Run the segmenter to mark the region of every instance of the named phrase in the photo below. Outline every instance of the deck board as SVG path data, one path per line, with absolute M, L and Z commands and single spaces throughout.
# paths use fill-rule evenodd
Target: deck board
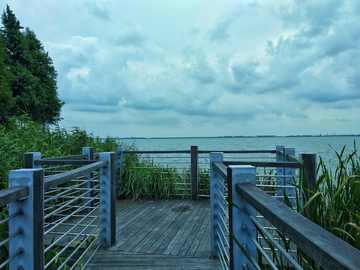
M 199 213 L 204 209 L 201 208 L 202 204 L 201 206 L 200 202 L 194 210 L 192 214 L 187 220 L 183 227 L 179 229 L 178 234 L 179 232 L 178 238 L 176 243 L 170 251 L 169 254 L 174 255 L 179 255 L 180 250 L 181 250 L 186 243 L 187 242 L 192 240 L 188 238 L 188 237 L 193 227 L 197 221 L 199 217 Z
M 182 257 L 167 255 L 140 253 L 125 252 L 123 251 L 105 250 L 107 251 L 100 251 L 94 258 L 98 262 L 95 264 L 90 262 L 86 267 L 86 269 L 93 270 L 113 270 L 117 269 L 136 270 L 186 270 L 209 270 L 222 269 L 219 260 L 214 259 L 210 259 L 190 257 Z
M 209 199 L 201 199 L 197 201 L 193 201 L 184 199 L 173 199 L 171 200 L 145 200 L 139 201 L 121 200 L 117 200 L 116 205 L 117 238 L 116 244 L 109 248 L 99 250 L 86 267 L 86 269 L 217 269 L 221 268 L 220 263 L 217 259 L 211 259 L 210 204 Z
M 162 229 L 158 231 L 157 236 L 154 236 L 154 240 L 150 247 L 143 251 L 147 253 L 153 253 L 162 254 L 161 250 L 165 249 L 167 244 L 167 240 L 171 240 L 172 236 L 172 232 L 176 232 L 180 227 L 182 225 L 178 223 L 181 222 L 181 221 L 183 217 L 176 212 L 172 210 L 171 218 Z M 187 209 L 189 201 L 186 201 L 185 203 L 177 207 L 180 209 L 176 211 L 183 211 Z

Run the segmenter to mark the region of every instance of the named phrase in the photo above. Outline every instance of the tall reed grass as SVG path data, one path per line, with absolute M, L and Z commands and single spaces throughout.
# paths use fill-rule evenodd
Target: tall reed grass
M 51 129 L 30 120 L 28 116 L 24 115 L 16 118 L 10 118 L 9 123 L 5 126 L 0 124 L 0 189 L 7 188 L 8 174 L 10 170 L 23 168 L 23 156 L 25 152 L 42 152 L 42 158 L 51 157 L 56 157 L 81 154 L 82 148 L 86 146 L 93 147 L 95 152 L 110 151 L 115 151 L 117 146 L 122 145 L 109 137 L 104 140 L 95 136 L 91 133 L 89 134 L 84 130 L 79 127 L 75 126 L 69 131 L 59 126 Z
M 181 177 L 176 169 L 172 167 L 165 167 L 158 165 L 152 165 L 144 161 L 140 162 L 136 168 L 126 167 L 125 168 L 122 180 L 122 191 L 119 195 L 120 198 L 135 199 L 145 198 L 158 199 L 168 199 L 178 193 L 177 192 L 175 184 L 180 181 Z
M 303 215 L 318 225 L 327 230 L 349 244 L 360 250 L 360 159 L 357 154 L 355 142 L 354 143 L 354 151 L 347 156 L 344 157 L 345 145 L 341 152 L 334 151 L 338 162 L 336 169 L 333 172 L 321 158 L 317 170 L 317 182 L 314 190 L 310 190 L 305 187 L 304 182 L 308 180 L 303 178 L 302 169 L 300 169 L 299 179 L 295 185 L 297 190 L 296 197 L 296 206 L 298 213 Z M 305 269 L 322 269 L 319 265 L 306 254 L 299 250 L 297 252 L 299 264 Z M 279 269 L 293 269 L 289 266 L 287 261 L 274 251 L 277 250 L 272 243 L 267 240 L 267 245 L 271 249 L 275 263 Z M 290 243 L 283 233 L 277 230 L 276 233 L 282 240 L 286 250 L 290 250 Z M 285 202 L 289 207 L 293 207 L 284 190 L 285 198 Z M 310 198 L 303 206 L 301 198 Z
M 42 158 L 51 157 L 56 157 L 74 155 L 82 154 L 82 147 L 94 147 L 94 152 L 101 152 L 116 151 L 116 147 L 122 144 L 109 137 L 103 139 L 96 137 L 91 133 L 89 134 L 84 130 L 75 126 L 69 131 L 58 126 L 50 129 L 41 124 L 35 123 L 28 116 L 24 115 L 16 118 L 9 118 L 9 122 L 5 126 L 0 124 L 0 189 L 4 189 L 8 187 L 8 175 L 10 170 L 19 169 L 23 167 L 23 157 L 25 152 L 42 152 Z M 6 223 L 0 226 L 0 241 L 8 236 L 8 224 Z M 5 245 L 0 248 L 0 262 L 3 262 L 8 256 L 8 245 Z M 8 206 L 0 208 L 0 219 L 5 219 L 8 215 Z M 134 146 L 122 145 L 129 150 Z
M 360 159 L 357 153 L 355 141 L 354 142 L 354 149 L 349 155 L 344 156 L 346 146 L 343 147 L 341 153 L 334 150 L 338 164 L 333 172 L 321 157 L 317 170 L 318 176 L 314 191 L 306 188 L 303 181 L 308 181 L 302 177 L 300 172 L 299 182 L 296 186 L 297 190 L 297 197 L 296 204 L 298 212 L 347 243 L 360 250 Z M 298 260 L 305 269 L 322 269 L 319 265 L 306 254 L 298 249 Z M 310 198 L 304 205 L 301 205 L 301 198 Z M 290 200 L 285 200 L 290 208 L 291 206 Z
M 191 168 L 189 163 L 187 169 L 185 164 L 178 168 L 178 164 L 165 164 L 161 161 L 158 163 L 151 158 L 145 155 L 128 153 L 124 157 L 124 166 L 122 170 L 122 191 L 118 197 L 135 200 L 134 199 L 146 198 L 153 199 L 168 199 L 176 197 L 189 198 L 191 194 Z M 202 195 L 209 195 L 210 191 L 210 174 L 208 169 L 198 168 L 198 188 Z
M 0 125 L 0 189 L 8 188 L 8 174 L 10 170 L 18 169 L 23 167 L 23 157 L 25 152 L 42 152 L 42 158 L 75 155 L 81 154 L 83 146 L 94 147 L 94 152 L 103 152 L 116 151 L 116 146 L 125 146 L 125 150 L 137 150 L 135 145 L 124 145 L 114 139 L 109 137 L 102 139 L 98 137 L 94 137 L 92 133 L 89 134 L 84 130 L 76 126 L 69 131 L 63 128 L 56 126 L 51 129 L 30 120 L 30 118 L 25 115 L 17 118 L 10 118 L 6 126 Z M 157 199 L 167 199 L 174 196 L 181 196 L 188 194 L 190 174 L 190 170 L 180 171 L 174 167 L 168 166 L 154 165 L 152 161 L 148 159 L 143 159 L 140 155 L 134 154 L 126 154 L 124 160 L 124 166 L 120 172 L 122 178 L 120 198 L 135 199 L 146 197 Z M 8 247 L 7 245 L 0 248 L 0 261 L 6 260 L 8 254 Z M 8 234 L 8 226 L 5 224 L 0 227 L 0 239 L 6 238 Z M 0 210 L 0 219 L 8 217 L 8 207 L 5 207 Z M 200 183 L 206 182 L 203 176 Z
M 338 160 L 338 164 L 334 172 L 328 168 L 326 164 L 321 158 L 318 167 L 318 179 L 314 190 L 307 190 L 302 183 L 297 186 L 301 195 L 309 194 L 310 199 L 304 206 L 299 209 L 305 216 L 320 226 L 324 228 L 356 248 L 360 250 L 360 159 L 357 154 L 355 143 L 354 144 L 354 151 L 347 156 L 344 157 L 345 145 L 340 153 L 334 151 Z M 314 211 L 311 211 L 311 203 Z

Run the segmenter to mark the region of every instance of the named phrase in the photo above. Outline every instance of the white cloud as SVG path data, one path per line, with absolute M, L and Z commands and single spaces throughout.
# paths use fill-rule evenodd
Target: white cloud
M 80 84 L 87 84 L 89 80 L 89 73 L 91 69 L 87 67 L 83 67 L 81 68 L 71 68 L 67 75 L 67 77 L 72 83 L 73 84 L 77 85 L 77 87 L 80 87 Z
M 297 134 L 332 133 L 334 129 L 329 130 L 329 122 L 333 122 L 341 133 L 358 133 L 360 101 L 360 50 L 359 46 L 360 26 L 358 20 L 360 9 L 358 1 L 339 0 L 297 1 L 246 1 L 241 4 L 237 1 L 204 0 L 159 2 L 155 1 L 80 1 L 75 4 L 71 1 L 64 1 L 61 5 L 50 1 L 27 3 L 10 0 L 9 4 L 24 26 L 28 26 L 33 29 L 48 51 L 58 72 L 58 90 L 60 97 L 67 103 L 63 110 L 63 125 L 70 126 L 77 124 L 102 135 L 127 136 L 205 136 L 212 135 Z
M 100 20 L 105 21 L 110 21 L 110 12 L 108 7 L 109 3 L 109 1 L 94 0 L 87 0 L 79 2 L 75 5 L 76 9 L 80 12 L 85 11 L 89 14 Z

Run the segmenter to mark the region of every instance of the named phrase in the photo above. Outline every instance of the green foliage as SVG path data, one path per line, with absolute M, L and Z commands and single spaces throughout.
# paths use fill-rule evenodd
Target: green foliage
M 122 173 L 122 191 L 119 196 L 120 198 L 136 199 L 145 197 L 146 198 L 166 199 L 183 192 L 178 190 L 179 187 L 174 184 L 176 183 L 181 183 L 185 181 L 182 179 L 185 175 L 179 173 L 177 169 L 169 166 L 161 166 L 156 164 L 154 165 L 150 159 L 140 159 L 140 156 L 135 154 L 126 154 L 124 161 L 124 167 Z
M 334 172 L 329 169 L 321 158 L 318 168 L 318 179 L 314 190 L 306 189 L 303 181 L 302 168 L 300 168 L 299 182 L 295 186 L 297 191 L 296 196 L 296 207 L 298 212 L 338 237 L 349 244 L 360 250 L 360 160 L 357 155 L 355 143 L 354 146 L 354 151 L 347 156 L 344 157 L 345 145 L 340 153 L 335 151 L 338 161 L 338 165 Z M 276 247 L 259 231 L 271 251 L 276 266 L 280 269 L 292 269 L 284 259 L 276 251 Z M 299 248 L 297 252 L 298 262 L 304 269 L 322 269 L 318 264 L 302 251 Z M 285 250 L 290 250 L 290 241 L 286 239 L 285 234 L 277 230 L 275 235 L 281 239 Z M 292 204 L 284 191 L 284 200 L 287 205 L 292 208 Z M 301 205 L 302 198 L 310 198 Z M 229 201 L 229 203 L 237 207 L 233 203 Z
M 356 248 L 360 250 L 360 235 L 359 231 L 360 225 L 360 168 L 359 157 L 357 156 L 356 147 L 353 152 L 344 158 L 345 145 L 340 153 L 335 151 L 338 160 L 338 164 L 334 173 L 329 169 L 321 158 L 318 168 L 318 178 L 315 189 L 313 191 L 305 189 L 302 184 L 298 186 L 300 191 L 304 196 L 308 192 L 311 196 L 311 202 L 304 205 L 303 209 L 305 216 L 320 226 L 324 228 Z M 311 203 L 313 206 L 313 213 L 311 213 L 310 208 Z
M 5 61 L 5 49 L 3 37 L 1 34 L 0 39 L 0 121 L 2 120 L 13 107 L 15 103 L 15 99 L 16 98 L 12 97 L 12 93 L 10 88 L 10 84 L 12 76 L 10 72 L 7 68 L 4 61 Z
M 5 261 L 8 257 L 9 252 L 9 248 L 8 243 L 7 245 L 3 245 L 0 249 L 0 262 L 1 262 Z M 9 229 L 8 227 L 8 223 L 6 223 L 0 226 L 0 236 L 1 242 L 4 238 L 5 240 L 8 236 Z M 0 220 L 2 220 L 8 217 L 8 206 L 5 206 L 2 210 L 0 207 Z
M 46 269 L 46 270 L 50 270 L 54 268 L 59 269 L 66 270 L 70 269 L 71 266 L 72 268 L 71 269 L 82 269 L 83 265 L 79 262 L 74 265 L 74 259 L 70 259 L 67 263 L 68 264 L 64 264 L 63 260 L 66 260 L 69 256 L 74 255 L 69 252 L 69 249 L 66 250 L 63 256 L 59 256 L 61 251 L 59 253 L 58 251 L 59 247 L 61 250 L 62 246 L 60 245 L 52 249 L 47 251 L 45 255 L 45 265 L 50 264 Z M 83 239 L 80 241 L 78 241 L 72 243 L 77 245 L 72 249 L 75 250 L 81 245 L 85 243 L 87 248 L 91 243 L 91 242 L 95 240 L 95 238 L 91 238 L 89 239 L 86 234 Z M 52 245 L 55 239 L 55 238 L 53 238 L 51 242 Z M 55 256 L 57 258 L 54 260 Z
M 56 157 L 82 154 L 82 146 L 94 147 L 94 152 L 101 152 L 116 151 L 116 147 L 122 145 L 115 140 L 108 137 L 104 140 L 98 137 L 94 137 L 93 134 L 89 134 L 84 130 L 78 127 L 74 127 L 69 131 L 58 126 L 51 130 L 47 128 L 42 124 L 34 122 L 28 115 L 24 115 L 17 117 L 9 117 L 6 127 L 0 123 L 0 189 L 8 188 L 8 174 L 10 170 L 19 169 L 23 167 L 23 157 L 25 152 L 42 152 L 42 158 L 51 157 Z M 5 239 L 8 235 L 8 224 L 6 223 L 0 226 L 0 239 Z M 5 245 L 0 248 L 0 261 L 4 261 L 8 256 L 8 245 Z M 8 205 L 0 210 L 0 219 L 8 217 Z M 54 254 L 57 252 L 53 250 Z
M 137 154 L 126 154 L 124 157 L 124 166 L 121 171 L 122 177 L 122 183 L 121 192 L 119 195 L 120 198 L 133 199 L 143 198 L 162 199 L 168 199 L 174 197 L 183 197 L 190 196 L 190 181 L 191 169 L 189 168 L 184 169 L 173 166 L 158 164 L 148 157 L 142 157 Z M 198 173 L 198 187 L 201 195 L 210 195 L 210 175 L 208 169 L 199 168 Z M 132 150 L 136 150 L 134 144 Z
M 25 152 L 42 152 L 42 158 L 66 156 L 71 155 L 77 155 L 82 153 L 82 146 L 94 147 L 95 152 L 115 151 L 117 146 L 122 145 L 109 137 L 104 140 L 98 137 L 94 137 L 92 133 L 88 134 L 85 130 L 75 126 L 69 131 L 58 126 L 51 130 L 47 128 L 42 124 L 32 121 L 28 115 L 24 115 L 17 117 L 9 117 L 8 122 L 6 126 L 0 124 L 0 153 L 2 158 L 0 160 L 0 188 L 3 189 L 7 187 L 8 171 L 15 169 L 23 168 L 23 156 Z
M 209 195 L 210 197 L 210 169 L 199 168 L 198 171 L 198 182 L 199 194 L 204 195 Z
M 19 116 L 25 113 L 29 114 L 34 121 L 45 124 L 55 124 L 60 118 L 61 107 L 65 104 L 57 97 L 57 87 L 56 82 L 57 74 L 52 61 L 48 54 L 44 49 L 41 43 L 36 37 L 35 33 L 28 28 L 23 32 L 19 21 L 15 16 L 8 6 L 2 17 L 3 26 L 2 33 L 6 53 L 4 57 L 4 62 L 12 75 L 9 81 L 12 95 L 15 99 L 15 104 L 9 103 L 8 107 L 3 109 L 2 122 L 6 124 L 6 115 L 12 115 Z

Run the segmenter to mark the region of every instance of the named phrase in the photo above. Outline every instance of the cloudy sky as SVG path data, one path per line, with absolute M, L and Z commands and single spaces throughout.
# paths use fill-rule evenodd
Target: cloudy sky
M 51 1 L 7 0 L 8 4 L 23 26 L 33 30 L 54 62 L 58 75 L 58 95 L 67 104 L 63 107 L 61 127 L 70 128 L 75 125 L 102 137 L 107 135 L 120 137 L 256 135 L 351 134 L 360 134 L 360 0 L 281 0 L 252 0 L 248 1 L 230 0 L 74 0 Z

